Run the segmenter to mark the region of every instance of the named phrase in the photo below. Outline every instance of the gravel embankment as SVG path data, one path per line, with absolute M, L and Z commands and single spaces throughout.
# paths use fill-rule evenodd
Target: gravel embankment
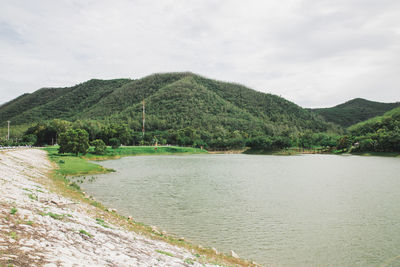
M 0 152 L 0 266 L 11 264 L 15 266 L 204 266 L 194 261 L 190 261 L 196 257 L 187 250 L 161 241 L 155 240 L 121 228 L 106 221 L 104 223 L 89 215 L 95 208 L 87 204 L 77 203 L 70 199 L 51 192 L 46 184 L 53 183 L 47 174 L 53 167 L 47 158 L 45 151 L 34 149 L 20 149 Z

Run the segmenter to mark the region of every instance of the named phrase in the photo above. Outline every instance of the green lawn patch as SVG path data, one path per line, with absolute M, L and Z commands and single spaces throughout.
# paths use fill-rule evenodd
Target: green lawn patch
M 42 148 L 47 151 L 49 156 L 50 160 L 56 163 L 60 167 L 57 171 L 60 175 L 69 176 L 75 175 L 75 176 L 87 174 L 103 173 L 108 171 L 106 169 L 99 165 L 89 162 L 84 158 L 75 156 L 69 153 L 65 154 L 58 154 L 58 147 L 54 146 L 50 147 Z
M 63 154 L 58 154 L 58 146 L 51 146 L 43 148 L 48 153 L 50 160 L 56 163 L 60 167 L 57 171 L 60 175 L 67 176 L 78 176 L 82 175 L 104 173 L 114 171 L 88 161 L 89 160 L 103 160 L 123 157 L 124 156 L 147 155 L 159 155 L 182 154 L 190 154 L 207 153 L 207 151 L 198 148 L 170 146 L 160 146 L 156 147 L 150 146 L 131 146 L 121 147 L 114 149 L 107 147 L 105 155 L 98 155 L 90 153 L 78 156 L 69 153 Z M 93 148 L 89 149 L 93 151 Z
M 89 153 L 84 156 L 86 159 L 95 160 L 102 160 L 110 158 L 117 158 L 125 156 L 148 155 L 160 155 L 183 154 L 194 154 L 207 153 L 207 151 L 203 149 L 197 148 L 188 147 L 168 146 L 125 146 L 114 149 L 108 146 L 104 155 L 98 155 Z M 93 148 L 90 149 L 93 150 Z

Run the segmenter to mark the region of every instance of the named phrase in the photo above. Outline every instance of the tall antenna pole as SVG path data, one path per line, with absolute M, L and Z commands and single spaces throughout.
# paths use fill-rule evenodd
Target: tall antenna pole
M 6 121 L 8 122 L 8 129 L 7 140 L 9 140 L 10 132 L 10 121 Z
M 143 119 L 142 130 L 143 138 L 144 140 L 145 132 L 145 101 L 143 98 Z

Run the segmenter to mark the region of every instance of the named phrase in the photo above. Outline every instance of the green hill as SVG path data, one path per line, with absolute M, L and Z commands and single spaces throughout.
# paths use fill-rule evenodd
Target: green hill
M 57 118 L 62 119 L 73 120 L 80 116 L 79 114 L 96 104 L 102 99 L 110 94 L 115 90 L 131 80 L 125 79 L 117 79 L 115 80 L 91 80 L 81 84 L 72 87 L 62 88 L 43 88 L 31 94 L 25 94 L 5 104 L 0 107 L 0 116 L 2 125 L 6 120 L 11 120 L 14 125 L 35 122 Z
M 400 107 L 399 107 L 385 113 L 384 115 L 375 117 L 363 122 L 354 125 L 348 128 L 348 131 L 351 135 L 354 141 L 358 143 L 358 145 L 355 150 L 362 152 L 368 151 L 383 152 L 400 152 Z
M 392 103 L 383 103 L 371 101 L 360 98 L 357 98 L 331 108 L 326 108 L 310 109 L 323 117 L 326 121 L 334 123 L 343 127 L 348 127 L 354 124 L 367 120 L 376 116 L 382 115 L 386 112 L 390 110 L 400 106 L 400 102 Z
M 332 129 L 332 125 L 324 121 L 316 114 L 300 107 L 295 104 L 275 95 L 262 93 L 237 84 L 222 82 L 209 79 L 190 73 L 167 73 L 163 74 L 155 74 L 136 80 L 123 79 L 111 80 L 92 80 L 69 88 L 47 88 L 41 89 L 31 94 L 25 94 L 0 107 L 0 122 L 3 126 L 7 120 L 11 120 L 14 125 L 57 119 L 72 121 L 98 120 L 104 123 L 125 122 L 135 131 L 141 131 L 142 106 L 141 101 L 146 100 L 146 131 L 161 131 L 171 129 L 177 130 L 188 127 L 212 133 L 217 131 L 224 132 L 240 131 L 249 134 L 258 134 L 278 135 L 284 133 L 310 130 L 314 132 L 325 131 Z
M 373 133 L 388 131 L 395 131 L 400 132 L 400 107 L 391 110 L 387 112 L 381 116 L 378 116 L 356 124 L 349 127 L 348 132 L 355 136 L 367 135 Z

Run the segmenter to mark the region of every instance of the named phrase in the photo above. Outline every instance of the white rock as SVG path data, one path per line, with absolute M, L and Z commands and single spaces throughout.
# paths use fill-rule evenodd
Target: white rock
M 218 250 L 216 248 L 212 247 L 213 252 L 217 255 L 219 255 L 220 254 Z
M 234 259 L 235 258 L 239 259 L 240 258 L 232 249 L 230 252 L 230 257 L 231 255 Z
M 161 234 L 155 226 L 151 226 L 151 229 L 153 233 L 160 235 Z

